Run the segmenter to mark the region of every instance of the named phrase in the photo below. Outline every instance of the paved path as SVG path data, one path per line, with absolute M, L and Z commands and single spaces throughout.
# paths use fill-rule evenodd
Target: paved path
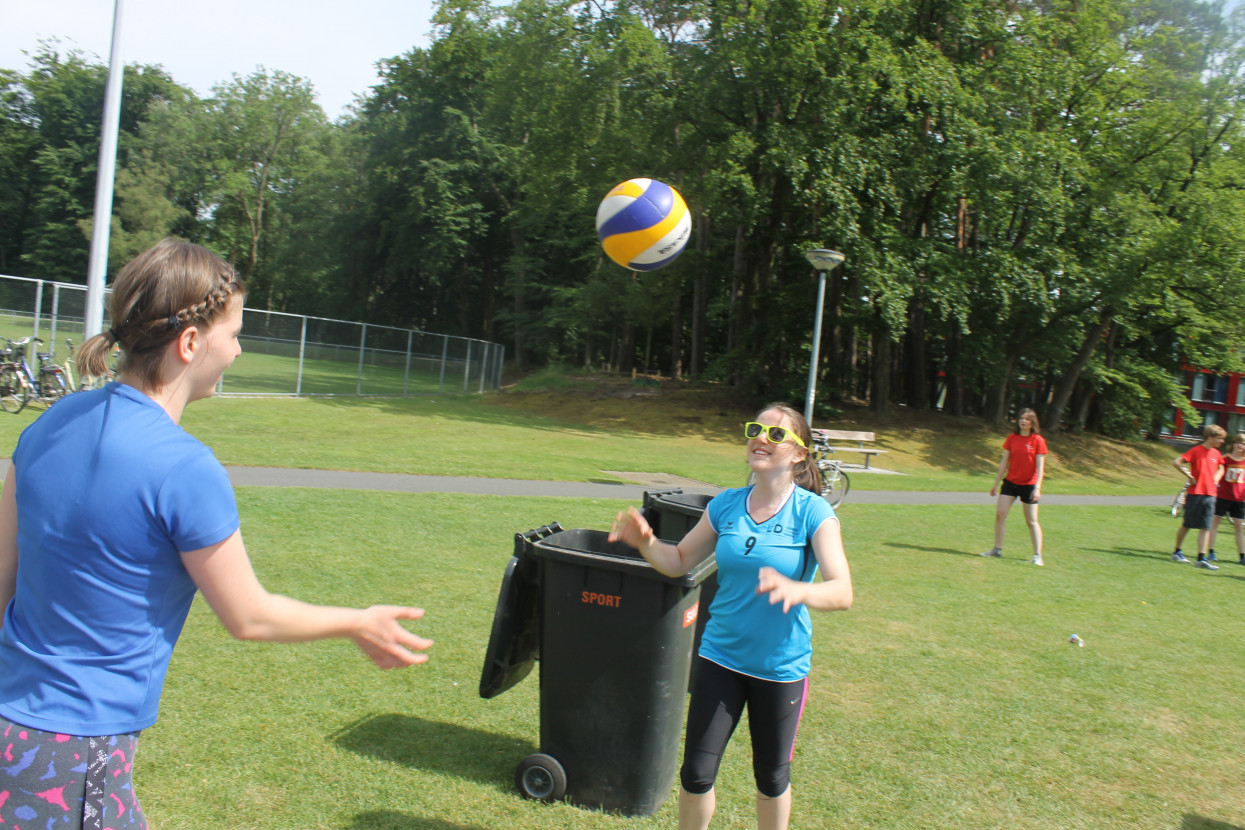
M 645 491 L 667 488 L 670 483 L 630 484 L 624 483 L 537 481 L 471 477 L 432 476 L 383 473 L 232 466 L 227 468 L 232 482 L 238 486 L 299 487 L 420 493 L 433 492 L 507 496 L 536 496 L 641 500 Z M 954 492 L 889 491 L 852 489 L 847 498 L 847 504 L 957 505 L 989 505 L 994 501 L 987 493 Z M 1043 496 L 1042 505 L 1123 506 L 1143 506 L 1166 507 L 1172 502 L 1169 496 L 1081 496 L 1052 494 Z M 697 482 L 688 483 L 678 482 L 685 492 L 718 493 L 720 488 Z
M 471 477 L 435 476 L 386 473 L 238 466 L 228 466 L 227 470 L 234 486 L 289 487 L 422 493 L 432 492 L 506 496 L 522 496 L 642 500 L 645 491 L 681 487 L 685 493 L 717 494 L 722 489 L 702 482 L 656 476 L 646 483 L 541 481 Z M 990 505 L 994 500 L 985 492 L 885 491 L 853 488 L 848 495 L 847 504 L 950 505 Z M 1117 506 L 1167 507 L 1171 501 L 1169 496 L 1089 496 L 1052 494 L 1043 496 L 1042 505 Z M 7 471 L 8 459 L 0 459 L 0 472 Z

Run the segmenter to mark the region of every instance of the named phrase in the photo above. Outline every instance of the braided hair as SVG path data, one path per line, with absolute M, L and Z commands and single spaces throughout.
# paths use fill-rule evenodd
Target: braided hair
M 138 256 L 121 269 L 114 281 L 110 306 L 112 328 L 84 342 L 79 355 L 81 369 L 86 375 L 106 376 L 109 372 L 105 361 L 114 344 L 123 351 L 118 371 L 132 375 L 145 386 L 159 387 L 163 381 L 160 374 L 165 346 L 177 339 L 182 329 L 191 326 L 209 326 L 235 296 L 245 296 L 244 284 L 232 265 L 202 246 L 170 238 L 166 238 Z

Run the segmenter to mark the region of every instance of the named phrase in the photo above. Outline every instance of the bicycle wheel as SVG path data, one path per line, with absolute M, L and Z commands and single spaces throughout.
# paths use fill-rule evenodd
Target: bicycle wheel
M 11 367 L 5 367 L 0 373 L 0 407 L 7 411 L 16 413 L 26 406 L 30 398 L 31 390 L 26 378 L 18 371 Z
M 65 396 L 68 392 L 62 370 L 54 365 L 40 371 L 39 377 L 41 397 L 49 406 Z
M 850 490 L 850 479 L 847 473 L 839 470 L 837 476 L 825 476 L 823 480 L 822 495 L 833 508 L 840 505 Z
M 0 371 L 0 409 L 7 412 L 15 412 L 19 410 L 22 404 L 17 398 L 17 394 L 20 387 L 15 372 L 8 367 Z

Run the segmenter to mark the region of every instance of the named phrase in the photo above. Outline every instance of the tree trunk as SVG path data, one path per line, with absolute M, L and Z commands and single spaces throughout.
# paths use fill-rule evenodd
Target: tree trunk
M 843 329 L 841 324 L 842 302 L 842 276 L 832 269 L 827 275 L 827 300 L 826 319 L 829 323 L 828 342 L 824 351 L 824 359 L 828 366 L 828 391 L 830 399 L 837 402 L 843 400 L 845 387 L 844 378 L 848 375 L 843 364 Z
M 907 344 L 906 354 L 907 364 L 905 376 L 907 389 L 905 390 L 908 405 L 915 409 L 929 409 L 929 392 L 927 380 L 926 354 L 925 350 L 926 330 L 923 300 L 918 289 L 912 300 L 909 311 L 909 329 L 906 336 Z
M 873 335 L 872 385 L 870 401 L 872 411 L 878 414 L 889 412 L 892 365 L 892 342 L 889 330 L 879 319 L 879 324 Z
M 959 417 L 965 415 L 964 387 L 961 360 L 961 334 L 957 324 L 951 322 L 947 340 L 947 349 L 944 378 L 945 388 L 945 395 L 943 409 L 945 413 Z
M 744 225 L 737 225 L 735 238 L 731 286 L 728 301 L 728 316 L 726 354 L 732 356 L 740 341 L 742 325 L 742 310 L 740 306 L 740 285 L 745 265 L 744 248 Z M 727 377 L 729 385 L 737 385 L 739 381 L 739 368 L 737 362 L 732 357 L 728 363 Z
M 683 298 L 682 285 L 673 297 L 671 330 L 670 361 L 668 377 L 677 380 L 682 378 L 682 348 L 683 326 L 681 307 Z
M 707 326 L 707 309 L 710 286 L 710 276 L 706 258 L 702 256 L 697 263 L 694 287 L 691 327 L 691 346 L 688 370 L 690 376 L 697 377 L 705 371 L 705 345 Z M 710 223 L 702 208 L 697 207 L 697 218 L 692 225 L 696 230 L 696 251 L 707 253 L 710 248 Z
M 1058 429 L 1068 402 L 1081 373 L 1092 357 L 1110 323 L 1110 312 L 1105 312 L 1103 318 L 1089 329 L 1076 356 L 1054 389 L 1049 405 L 1042 421 L 1053 431 Z
M 620 339 L 618 362 L 619 371 L 628 374 L 636 368 L 635 344 L 636 324 L 628 322 L 624 324 L 623 333 Z
M 527 351 L 524 333 L 528 310 L 526 300 L 523 266 L 520 264 L 509 281 L 513 296 L 514 316 L 514 353 L 516 370 L 522 371 L 527 368 Z M 516 263 L 522 263 L 525 255 L 525 238 L 521 229 L 512 220 L 509 230 Z
M 990 423 L 996 425 L 1004 423 L 1007 419 L 1007 413 L 1010 401 L 1008 392 L 1017 355 L 1009 354 L 1005 356 L 1004 369 L 1002 375 L 988 393 L 986 405 L 987 409 L 987 418 Z

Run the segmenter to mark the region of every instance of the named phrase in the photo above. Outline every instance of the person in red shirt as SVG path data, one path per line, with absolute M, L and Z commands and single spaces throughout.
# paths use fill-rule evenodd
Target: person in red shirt
M 1189 478 L 1189 488 L 1186 495 L 1183 523 L 1177 532 L 1175 550 L 1171 558 L 1177 562 L 1189 562 L 1180 549 L 1189 529 L 1198 529 L 1198 552 L 1196 566 L 1216 571 L 1219 567 L 1206 558 L 1219 485 L 1224 476 L 1224 460 L 1218 448 L 1222 445 L 1226 437 L 1226 430 L 1213 424 L 1204 428 L 1204 441 L 1173 460 L 1173 466 Z
M 1215 547 L 1215 538 L 1221 521 L 1226 515 L 1234 527 L 1239 564 L 1245 565 L 1245 433 L 1237 433 L 1231 439 L 1229 452 L 1223 454 L 1224 474 L 1219 484 L 1216 501 L 1215 514 L 1211 527 L 1207 559 L 1216 562 Z
M 997 496 L 994 539 L 994 547 L 980 555 L 988 557 L 1001 557 L 1007 517 L 1017 497 L 1022 503 L 1025 520 L 1029 528 L 1034 551 L 1032 561 L 1036 565 L 1043 565 L 1042 550 L 1043 536 L 1038 520 L 1038 511 L 1047 445 L 1041 434 L 1036 412 L 1026 407 L 1019 412 L 1013 433 L 1008 436 L 1003 445 L 1004 450 L 990 495 Z

